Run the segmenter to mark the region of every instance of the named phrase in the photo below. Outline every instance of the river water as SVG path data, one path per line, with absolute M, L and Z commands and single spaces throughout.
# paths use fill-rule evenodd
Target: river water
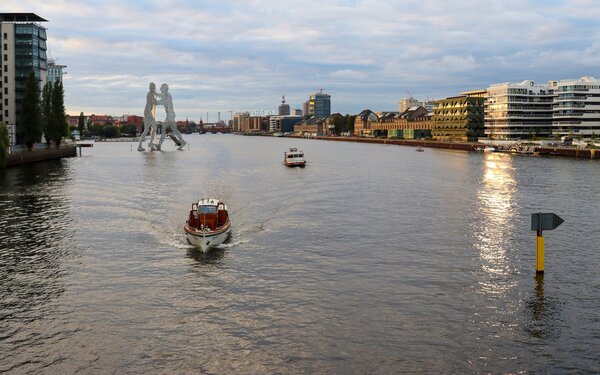
M 597 161 L 527 157 L 427 149 L 420 154 L 410 147 L 280 138 L 188 134 L 189 149 L 177 152 L 171 142 L 162 152 L 136 152 L 134 143 L 96 143 L 92 149 L 83 149 L 84 156 L 0 171 L 0 373 L 329 373 L 360 374 L 435 373 L 600 372 L 600 231 L 600 165 Z M 217 197 L 227 202 L 234 231 L 228 243 L 204 256 L 187 245 L 182 227 L 192 203 L 203 196 Z M 535 232 L 530 231 L 530 214 L 538 211 L 557 213 L 566 221 L 554 231 L 545 231 L 546 248 L 545 277 L 535 277 Z M 288 169 L 282 165 L 283 152 L 294 145 L 305 152 L 308 163 L 305 169 Z

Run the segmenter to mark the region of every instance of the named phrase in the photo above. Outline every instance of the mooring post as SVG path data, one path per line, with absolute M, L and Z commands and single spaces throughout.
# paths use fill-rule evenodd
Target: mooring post
M 554 213 L 543 213 L 539 212 L 537 213 L 531 214 L 531 230 L 535 230 L 537 232 L 536 241 L 536 274 L 544 274 L 544 238 L 542 234 L 542 230 L 552 230 L 559 226 L 564 220 Z
M 542 234 L 542 215 L 541 211 L 538 215 L 538 224 L 536 240 L 536 273 L 540 274 L 544 274 L 544 238 Z

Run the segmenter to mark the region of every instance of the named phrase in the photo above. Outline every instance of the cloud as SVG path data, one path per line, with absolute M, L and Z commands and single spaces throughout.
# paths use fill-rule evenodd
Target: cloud
M 334 78 L 348 80 L 362 80 L 368 78 L 367 74 L 350 69 L 341 69 L 343 70 L 338 70 L 332 73 L 331 74 L 330 76 Z
M 536 0 L 466 0 L 452 3 L 435 0 L 308 0 L 301 2 L 290 0 L 231 0 L 216 2 L 181 0 L 145 1 L 134 0 L 84 1 L 4 0 L 3 12 L 34 12 L 47 19 L 49 54 L 67 66 L 65 85 L 67 111 L 74 113 L 104 110 L 111 114 L 142 113 L 148 81 L 169 82 L 178 116 L 196 119 L 208 112 L 241 111 L 256 108 L 277 108 L 284 86 L 287 102 L 297 109 L 314 90 L 325 86 L 332 97 L 332 111 L 355 114 L 366 107 L 376 110 L 394 110 L 408 89 L 416 97 L 442 98 L 472 88 L 483 88 L 492 83 L 530 79 L 541 81 L 598 74 L 597 67 L 600 3 L 583 0 L 548 1 Z

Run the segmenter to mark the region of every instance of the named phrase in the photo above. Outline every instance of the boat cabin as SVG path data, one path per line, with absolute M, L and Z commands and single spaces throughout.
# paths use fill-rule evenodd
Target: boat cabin
M 226 205 L 217 199 L 211 198 L 203 198 L 198 203 L 194 203 L 190 212 L 188 222 L 188 226 L 198 229 L 214 230 L 226 224 L 228 220 L 228 214 Z
M 288 152 L 284 152 L 284 164 L 288 166 L 302 166 L 302 168 L 305 164 L 304 153 L 301 151 L 299 151 L 295 148 L 290 148 Z

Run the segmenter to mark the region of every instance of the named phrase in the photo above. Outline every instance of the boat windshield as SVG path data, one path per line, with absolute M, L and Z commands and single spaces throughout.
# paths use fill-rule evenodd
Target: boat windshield
M 216 213 L 217 211 L 217 207 L 215 206 L 204 206 L 204 205 L 198 207 L 198 211 L 203 214 L 207 214 Z

